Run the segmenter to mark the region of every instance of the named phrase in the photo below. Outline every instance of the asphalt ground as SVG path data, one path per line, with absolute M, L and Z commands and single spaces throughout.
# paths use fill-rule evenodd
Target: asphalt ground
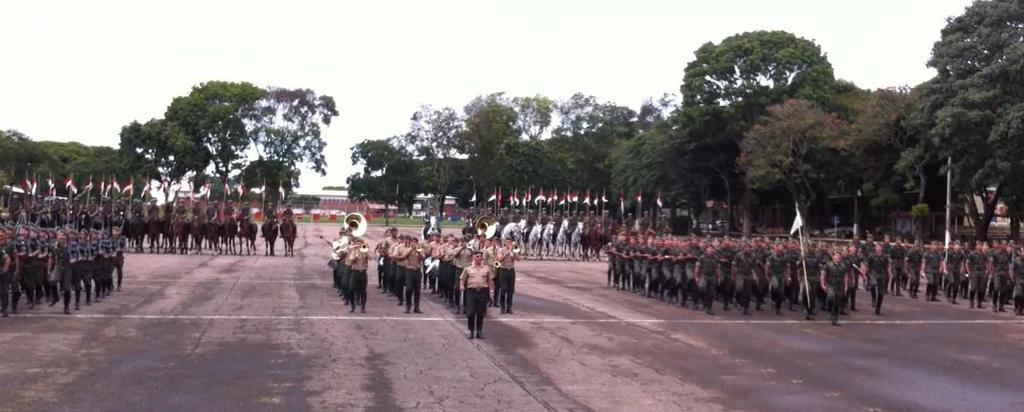
M 675 411 L 757 410 L 903 411 L 1024 410 L 1024 319 L 1008 314 L 888 295 L 882 317 L 870 315 L 868 294 L 860 292 L 861 311 L 843 318 L 841 327 L 831 326 L 823 314 L 810 323 L 797 312 L 757 312 L 748 317 L 716 307 L 714 316 L 608 288 L 603 263 L 532 261 L 519 263 L 514 316 L 489 311 L 484 340 L 466 340 L 465 319 L 449 312 L 436 297 L 424 292 L 420 315 L 406 315 L 396 302 L 376 289 L 376 272 L 371 270 L 367 314 L 350 314 L 333 291 L 326 262 L 329 246 L 317 237 L 333 235 L 337 225 L 301 225 L 296 257 L 127 255 L 124 289 L 105 301 L 65 316 L 58 306 L 35 309 L 0 321 L 0 411 L 109 411 L 412 410 L 534 411 L 553 410 Z M 367 238 L 376 242 L 382 229 L 372 226 Z

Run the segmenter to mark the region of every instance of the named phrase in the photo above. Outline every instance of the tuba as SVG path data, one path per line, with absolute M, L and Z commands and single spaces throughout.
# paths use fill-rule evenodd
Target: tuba
M 344 219 L 344 223 L 348 229 L 351 235 L 357 238 L 362 237 L 366 233 L 368 226 L 366 219 L 362 214 L 354 212 L 346 215 Z
M 477 232 L 477 235 L 482 235 L 486 238 L 492 238 L 496 234 L 498 227 L 498 223 L 493 217 L 489 216 L 484 216 L 479 218 L 474 222 L 474 226 Z

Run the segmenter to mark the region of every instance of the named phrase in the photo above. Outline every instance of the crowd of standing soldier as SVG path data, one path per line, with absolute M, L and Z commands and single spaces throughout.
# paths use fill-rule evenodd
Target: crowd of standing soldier
M 910 244 L 900 239 L 877 242 L 870 235 L 867 240 L 839 243 L 808 242 L 803 251 L 796 240 L 735 240 L 726 238 L 666 237 L 620 235 L 608 248 L 608 286 L 711 313 L 716 300 L 727 311 L 736 304 L 746 316 L 766 306 L 780 316 L 785 305 L 791 312 L 798 306 L 809 321 L 818 309 L 827 312 L 833 324 L 838 324 L 839 316 L 857 310 L 857 292 L 861 287 L 871 295 L 871 307 L 876 315 L 881 315 L 885 295 L 890 294 L 918 299 L 923 285 L 925 301 L 936 302 L 941 293 L 950 304 L 957 304 L 957 298 L 968 299 L 971 307 L 981 309 L 990 301 L 993 312 L 1002 312 L 1012 299 L 1015 315 L 1024 315 L 1024 249 L 1007 242 L 993 243 L 977 242 L 969 249 L 955 242 L 948 250 L 935 241 L 928 245 Z
M 121 234 L 120 228 L 114 227 L 108 230 L 60 228 L 44 228 L 31 224 L 3 226 L 0 230 L 0 312 L 4 318 L 10 314 L 18 314 L 21 297 L 25 296 L 25 309 L 32 310 L 45 304 L 53 307 L 63 298 L 63 314 L 70 314 L 72 291 L 74 296 L 74 310 L 81 310 L 81 292 L 85 290 L 85 306 L 100 302 L 111 295 L 114 290 L 120 291 L 123 275 L 124 251 L 128 244 Z
M 455 313 L 467 315 L 471 338 L 483 338 L 482 323 L 488 306 L 499 307 L 502 314 L 512 314 L 516 280 L 515 263 L 520 258 L 512 242 L 469 236 L 432 236 L 422 241 L 416 236 L 399 234 L 396 228 L 387 228 L 384 237 L 371 251 L 364 240 L 350 236 L 343 227 L 339 238 L 332 242 L 332 256 L 328 266 L 332 267 L 335 290 L 352 313 L 358 307 L 365 314 L 368 262 L 376 261 L 377 288 L 389 297 L 395 298 L 399 306 L 405 306 L 405 313 L 422 313 L 420 308 L 421 290 L 427 290 Z

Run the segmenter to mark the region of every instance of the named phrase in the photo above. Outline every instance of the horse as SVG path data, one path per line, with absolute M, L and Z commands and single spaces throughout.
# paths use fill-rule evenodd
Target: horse
M 569 254 L 570 258 L 576 260 L 581 259 L 583 254 L 582 247 L 583 222 L 577 222 L 576 228 L 572 230 L 569 248 Z
M 146 232 L 147 225 L 141 214 L 137 211 L 133 211 L 131 219 L 130 218 L 128 237 L 132 246 L 137 253 L 142 253 L 144 250 L 144 239 Z
M 160 253 L 160 237 L 163 230 L 163 226 L 159 214 L 159 209 L 154 203 L 148 208 L 147 219 L 147 235 L 150 249 L 150 253 Z
M 201 214 L 193 213 L 190 225 L 190 233 L 192 240 L 192 249 L 198 254 L 202 254 L 203 246 L 203 240 L 205 232 L 205 222 Z
M 207 247 L 211 250 L 211 254 L 215 250 L 218 255 L 223 252 L 220 244 L 220 240 L 222 229 L 220 221 L 215 218 L 207 221 L 205 228 L 205 240 Z
M 274 216 L 269 216 L 266 221 L 261 225 L 261 232 L 262 236 L 265 240 L 265 255 L 274 256 L 274 247 L 279 233 L 279 229 Z
M 174 212 L 172 203 L 165 203 L 161 221 L 161 244 L 164 250 L 168 251 L 173 254 L 175 251 L 174 241 L 173 218 Z
M 239 230 L 238 234 L 241 242 L 245 247 L 247 256 L 258 251 L 255 242 L 257 235 L 258 229 L 255 223 L 253 223 L 249 217 L 245 215 L 239 223 Z M 241 252 L 241 246 L 239 249 L 239 255 Z
M 285 256 L 294 256 L 294 243 L 297 236 L 297 227 L 291 217 L 286 217 L 280 225 L 279 229 L 280 235 L 284 242 L 285 250 Z
M 571 239 L 571 231 L 569 228 L 569 224 L 567 220 L 564 220 L 560 226 L 556 237 L 555 250 L 555 255 L 561 257 L 567 257 L 569 242 Z
M 177 214 L 175 218 L 176 220 L 174 232 L 174 238 L 177 245 L 178 253 L 183 255 L 189 253 L 189 237 L 191 230 L 191 221 L 185 218 L 185 216 L 181 214 Z
M 541 239 L 543 232 L 543 227 L 539 221 L 532 225 L 534 226 L 530 229 L 526 244 L 526 254 L 529 256 L 540 257 L 542 242 L 541 244 Z
M 555 232 L 555 226 L 553 222 L 548 222 L 544 227 L 541 237 L 542 244 L 541 249 L 539 254 L 542 259 L 547 256 L 552 256 L 555 246 L 554 240 Z
M 590 260 L 591 256 L 596 260 L 600 261 L 600 251 L 603 245 L 602 241 L 604 229 L 600 224 L 588 223 L 582 230 L 582 256 L 583 260 Z
M 236 243 L 236 238 L 239 228 L 238 223 L 233 215 L 226 213 L 222 220 L 222 230 L 221 232 L 222 236 L 221 241 L 225 248 L 226 253 L 232 254 L 236 254 Z M 240 248 L 239 246 L 237 253 L 240 254 Z

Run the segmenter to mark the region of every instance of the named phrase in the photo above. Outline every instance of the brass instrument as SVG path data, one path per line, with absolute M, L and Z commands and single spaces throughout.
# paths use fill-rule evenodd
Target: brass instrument
M 362 237 L 366 232 L 368 228 L 368 224 L 365 218 L 362 214 L 354 212 L 346 215 L 344 219 L 344 223 L 353 237 Z
M 490 216 L 484 216 L 479 218 L 474 222 L 474 226 L 477 232 L 477 235 L 482 235 L 486 238 L 490 239 L 497 233 L 498 223 L 494 217 Z
M 494 261 L 492 266 L 496 269 L 500 269 L 502 266 L 500 261 Z
M 367 253 L 369 250 L 368 246 L 366 244 L 362 244 L 359 249 L 359 252 L 363 253 Z
M 512 249 L 511 251 L 513 254 L 517 254 L 517 255 L 521 253 L 521 250 L 518 244 L 515 244 Z
M 418 246 L 415 250 L 417 253 L 422 254 L 423 250 L 424 249 L 420 246 Z

